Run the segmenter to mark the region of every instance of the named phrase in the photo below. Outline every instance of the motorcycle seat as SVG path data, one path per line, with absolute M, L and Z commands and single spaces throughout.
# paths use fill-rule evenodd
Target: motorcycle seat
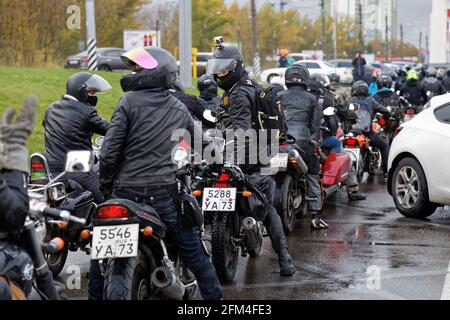
M 90 191 L 80 190 L 75 190 L 67 195 L 66 199 L 59 205 L 59 209 L 64 210 L 73 211 L 81 206 L 82 206 L 88 203 L 92 203 L 93 201 L 93 196 L 91 192 Z

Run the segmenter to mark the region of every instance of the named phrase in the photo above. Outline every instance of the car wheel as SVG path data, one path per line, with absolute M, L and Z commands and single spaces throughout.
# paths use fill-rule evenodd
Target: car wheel
M 103 64 L 99 66 L 98 70 L 101 71 L 111 72 L 112 71 L 111 67 L 105 64 Z
M 410 218 L 423 219 L 431 215 L 435 212 L 437 205 L 430 202 L 426 178 L 422 168 L 416 160 L 412 158 L 405 158 L 399 162 L 393 174 L 392 183 L 393 196 L 395 204 L 400 213 L 406 217 Z

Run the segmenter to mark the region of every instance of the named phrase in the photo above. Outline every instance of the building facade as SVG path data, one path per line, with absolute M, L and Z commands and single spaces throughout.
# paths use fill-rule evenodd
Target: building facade
M 325 13 L 330 16 L 333 16 L 335 12 L 339 16 L 345 15 L 356 18 L 357 21 L 362 18 L 364 40 L 369 41 L 375 39 L 385 40 L 386 36 L 386 18 L 388 27 L 387 31 L 389 39 L 398 39 L 398 0 L 325 0 Z M 362 17 L 359 17 L 360 12 L 362 13 Z M 361 11 L 358 8 L 361 4 Z

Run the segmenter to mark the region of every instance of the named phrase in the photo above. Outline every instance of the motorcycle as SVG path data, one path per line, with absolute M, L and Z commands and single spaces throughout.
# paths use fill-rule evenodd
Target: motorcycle
M 305 176 L 308 170 L 307 166 L 295 146 L 294 142 L 280 145 L 280 153 L 270 161 L 279 163 L 279 165 L 273 165 L 279 168 L 278 173 L 274 176 L 276 183 L 276 187 L 274 201 L 274 205 L 281 218 L 284 228 L 285 234 L 289 234 L 294 230 L 295 222 L 297 217 L 306 214 L 307 206 L 306 198 L 307 182 Z
M 105 279 L 104 300 L 148 300 L 152 299 L 195 300 L 200 299 L 197 281 L 191 271 L 183 265 L 181 254 L 175 244 L 168 242 L 165 237 L 167 226 L 162 222 L 157 213 L 151 206 L 124 199 L 111 199 L 98 206 L 93 219 L 93 229 L 90 233 L 92 244 L 91 260 L 96 261 L 99 265 Z M 188 171 L 185 167 L 190 156 L 184 148 L 178 148 L 173 159 L 179 163 L 179 170 L 177 175 L 182 182 L 178 184 L 179 189 L 184 185 L 190 191 L 189 184 L 190 179 Z M 199 230 L 200 238 L 203 230 Z
M 36 152 L 30 158 L 31 167 L 30 170 L 29 191 L 46 195 L 48 204 L 50 207 L 72 212 L 74 216 L 84 219 L 87 223 L 83 224 L 55 220 L 50 217 L 45 218 L 47 234 L 46 237 L 47 240 L 57 237 L 61 238 L 66 245 L 63 250 L 56 252 L 51 252 L 45 253 L 45 258 L 54 277 L 58 276 L 64 267 L 69 251 L 75 252 L 79 249 L 90 255 L 90 245 L 86 238 L 86 231 L 91 229 L 92 216 L 95 210 L 96 205 L 91 192 L 83 190 L 82 187 L 73 181 L 67 181 L 68 187 L 63 183 L 59 181 L 65 176 L 67 170 L 54 178 L 50 170 L 45 156 Z M 48 187 L 48 183 L 51 183 L 51 188 Z
M 361 183 L 365 172 L 367 172 L 371 175 L 373 175 L 377 169 L 381 168 L 381 154 L 379 150 L 370 146 L 370 139 L 366 134 L 372 130 L 372 120 L 369 112 L 360 109 L 358 105 L 352 103 L 349 108 L 355 112 L 358 118 L 356 124 L 352 125 L 348 133 L 343 136 L 343 144 L 345 152 L 351 157 L 352 162 L 356 164 L 356 174 L 358 183 Z
M 249 255 L 253 257 L 259 255 L 262 247 L 264 227 L 262 221 L 265 216 L 265 208 L 267 201 L 264 195 L 249 182 L 240 168 L 228 163 L 206 165 L 193 193 L 202 204 L 202 211 L 212 215 L 211 236 L 211 245 L 212 261 L 220 281 L 224 282 L 233 281 L 237 269 L 239 250 L 243 257 Z
M 29 201 L 29 212 L 26 218 L 24 226 L 18 234 L 10 235 L 10 239 L 14 242 L 19 244 L 29 255 L 33 263 L 33 278 L 32 288 L 30 294 L 25 298 L 29 300 L 56 300 L 65 299 L 64 292 L 64 285 L 53 280 L 53 276 L 44 255 L 46 253 L 51 253 L 55 254 L 63 250 L 65 246 L 65 242 L 59 237 L 55 237 L 46 242 L 47 235 L 46 228 L 48 218 L 66 223 L 85 224 L 85 219 L 72 215 L 69 211 L 52 208 L 48 206 L 47 194 L 51 194 L 58 191 L 58 186 L 53 185 L 55 180 L 51 180 L 45 187 L 45 191 L 50 191 L 48 192 L 39 193 L 28 191 Z M 78 152 L 69 152 L 67 156 L 67 161 L 66 172 L 79 172 L 89 169 L 88 159 L 85 154 L 81 154 Z M 7 269 L 2 271 L 7 274 Z M 9 266 L 13 268 L 14 264 Z

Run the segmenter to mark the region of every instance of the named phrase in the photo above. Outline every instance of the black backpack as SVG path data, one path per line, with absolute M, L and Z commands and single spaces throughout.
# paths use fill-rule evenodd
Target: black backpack
M 282 106 L 275 92 L 276 88 L 270 85 L 267 89 L 263 89 L 259 84 L 252 80 L 245 80 L 244 86 L 252 87 L 255 91 L 254 99 L 252 102 L 252 125 L 253 129 L 266 131 L 267 135 L 268 143 L 271 143 L 271 137 L 270 130 L 278 130 L 278 139 L 282 140 L 286 136 L 287 130 L 286 120 Z

